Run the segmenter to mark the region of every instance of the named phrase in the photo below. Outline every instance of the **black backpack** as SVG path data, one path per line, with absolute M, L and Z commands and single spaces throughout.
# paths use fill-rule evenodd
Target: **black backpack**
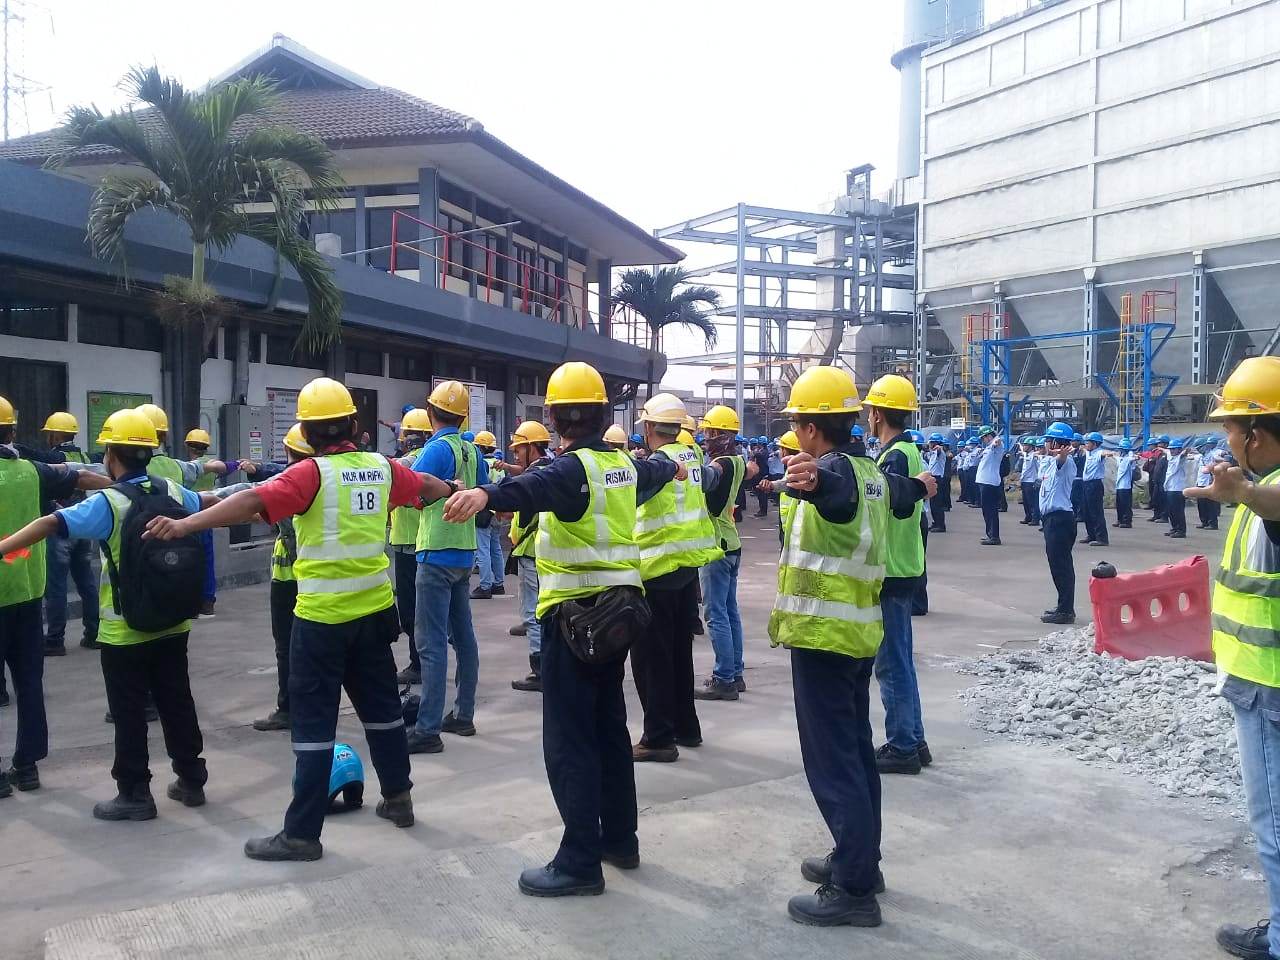
M 101 544 L 108 569 L 114 609 L 131 629 L 145 633 L 160 633 L 196 616 L 202 606 L 206 566 L 204 547 L 199 536 L 194 534 L 171 540 L 143 539 L 142 534 L 151 519 L 160 516 L 181 519 L 191 514 L 169 495 L 166 480 L 151 478 L 149 492 L 134 483 L 119 483 L 111 487 L 128 498 L 130 505 L 121 521 L 119 558 L 113 557 L 106 541 Z

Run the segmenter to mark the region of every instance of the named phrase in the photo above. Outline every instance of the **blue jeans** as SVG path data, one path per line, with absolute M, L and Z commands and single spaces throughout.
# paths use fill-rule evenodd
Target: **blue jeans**
M 477 558 L 480 580 L 479 586 L 484 590 L 503 585 L 505 577 L 505 558 L 502 551 L 501 538 L 502 532 L 495 518 L 486 529 L 477 527 Z
M 520 580 L 520 599 L 522 620 L 525 626 L 530 655 L 538 655 L 541 651 L 541 624 L 536 615 L 539 592 L 539 578 L 534 557 L 518 557 L 518 565 Z
M 1271 921 L 1269 947 L 1272 956 L 1280 956 L 1280 717 L 1256 703 L 1250 708 L 1234 705 L 1243 782 L 1251 826 L 1257 840 L 1258 855 L 1267 883 Z
M 708 628 L 715 656 L 713 676 L 718 682 L 731 683 L 743 674 L 743 634 L 737 599 L 737 588 L 741 559 L 741 552 L 727 553 L 723 558 L 705 566 L 701 571 L 703 596 Z
M 92 640 L 97 638 L 100 618 L 98 584 L 90 563 L 94 545 L 92 541 L 79 539 L 73 540 L 57 536 L 46 539 L 47 581 L 44 602 L 46 644 L 53 646 L 64 646 L 67 614 L 67 580 L 69 571 L 78 593 L 83 607 L 82 618 L 84 638 Z
M 875 675 L 879 684 L 885 713 L 886 739 L 890 746 L 902 753 L 915 754 L 924 738 L 921 704 L 913 652 L 913 641 L 911 611 L 913 592 L 909 589 L 892 589 L 881 593 L 884 638 L 875 660 Z
M 469 594 L 470 569 L 419 563 L 416 584 L 417 601 L 414 636 L 419 648 L 422 676 L 422 697 L 416 728 L 418 734 L 438 735 L 443 721 L 448 669 L 448 648 L 452 639 L 457 662 L 455 678 L 456 698 L 454 712 L 456 719 L 468 721 L 473 718 L 478 671 L 478 649 L 471 618 Z

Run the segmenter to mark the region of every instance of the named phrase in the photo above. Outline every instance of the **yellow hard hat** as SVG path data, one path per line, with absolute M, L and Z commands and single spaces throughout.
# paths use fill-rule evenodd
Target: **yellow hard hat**
M 152 418 L 139 408 L 118 410 L 107 418 L 97 439 L 97 444 L 105 446 L 124 446 L 154 448 L 159 447 L 158 430 Z
M 43 428 L 44 432 L 53 432 L 69 434 L 77 434 L 79 430 L 78 422 L 74 416 L 67 412 L 54 412 L 47 419 Z
M 433 389 L 428 398 L 428 403 L 440 410 L 456 416 L 466 417 L 470 412 L 470 396 L 467 387 L 459 381 L 450 380 L 441 383 Z
M 692 415 L 686 414 L 682 424 L 683 429 L 691 432 L 691 433 L 697 429 L 696 423 L 694 418 Z
M 732 408 L 722 405 L 717 405 L 708 410 L 702 419 L 702 428 L 729 431 L 736 433 L 740 430 L 740 421 L 737 413 Z
M 867 405 L 881 408 L 911 412 L 919 410 L 917 392 L 911 381 L 900 375 L 890 374 L 878 378 L 870 387 L 864 400 Z
M 622 446 L 628 442 L 628 436 L 624 428 L 617 424 L 613 424 L 604 432 L 603 439 L 605 442 Z
M 208 432 L 202 429 L 197 428 L 188 432 L 185 439 L 185 443 L 190 444 L 201 444 L 207 447 L 211 445 L 211 438 Z
M 342 383 L 326 377 L 320 377 L 312 380 L 303 387 L 298 396 L 297 403 L 297 420 L 303 422 L 335 419 L 346 416 L 354 415 L 357 411 L 350 393 Z
M 692 434 L 686 429 L 682 429 L 677 436 L 677 441 L 678 443 L 691 446 L 695 444 L 695 440 Z
M 563 364 L 552 373 L 547 383 L 545 404 L 549 406 L 573 404 L 604 404 L 609 401 L 603 379 L 596 369 L 584 362 L 575 361 Z
M 644 423 L 651 423 L 683 425 L 688 416 L 683 401 L 671 393 L 660 393 L 646 401 L 637 422 Z
M 157 405 L 152 403 L 145 403 L 136 408 L 136 409 L 150 420 L 156 431 L 168 431 L 169 427 L 167 416 L 164 410 Z
M 521 423 L 511 437 L 511 446 L 518 446 L 523 444 L 542 443 L 549 443 L 551 438 L 548 430 L 541 422 L 531 420 Z
M 817 415 L 851 413 L 862 409 L 856 387 L 850 375 L 842 369 L 830 366 L 815 366 L 804 371 L 797 379 L 791 389 L 788 406 L 782 412 L 789 414 Z
M 285 446 L 294 452 L 308 456 L 314 456 L 314 449 L 305 437 L 300 423 L 296 423 L 289 428 L 283 441 Z
M 485 430 L 478 432 L 475 436 L 474 443 L 478 446 L 485 447 L 496 448 L 497 442 L 495 435 L 489 431 Z
M 3 397 L 0 397 L 0 426 L 7 426 L 16 425 L 17 421 L 15 411 L 11 403 Z
M 800 452 L 800 447 L 797 435 L 794 431 L 788 431 L 779 438 L 779 448 L 796 452 Z
M 426 410 L 419 408 L 414 408 L 404 414 L 401 423 L 401 434 L 408 432 L 431 432 L 431 426 L 429 416 Z
M 1208 414 L 1210 418 L 1263 415 L 1280 413 L 1280 357 L 1273 356 L 1250 357 L 1241 361 L 1225 382 L 1220 394 L 1215 395 L 1217 406 Z

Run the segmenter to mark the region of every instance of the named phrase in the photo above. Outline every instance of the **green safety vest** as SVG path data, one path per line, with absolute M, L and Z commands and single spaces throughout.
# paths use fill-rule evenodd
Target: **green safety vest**
M 295 612 L 297 616 L 310 621 L 329 624 L 345 623 L 380 611 L 393 604 L 393 591 L 386 572 L 389 564 L 384 544 L 393 474 L 387 459 L 378 453 L 348 452 L 314 457 L 321 480 L 313 503 L 294 519 L 298 555 L 293 567 L 299 591 Z
M 491 457 L 485 457 L 489 478 L 489 483 L 496 484 L 506 477 L 506 472 L 501 461 Z
M 1280 547 L 1270 540 L 1260 517 L 1242 504 L 1237 507 L 1225 544 L 1222 562 L 1216 573 L 1212 604 L 1213 647 L 1217 664 L 1223 672 L 1271 687 L 1280 687 Z M 1280 485 L 1280 467 L 1258 482 L 1268 486 Z
M 442 499 L 427 505 L 423 510 L 416 545 L 418 551 L 460 550 L 475 550 L 477 543 L 474 517 L 463 523 L 446 523 L 443 518 L 444 506 L 446 501 Z M 463 489 L 475 488 L 478 470 L 478 451 L 472 443 L 465 441 L 455 432 L 434 438 L 433 442 L 446 442 L 453 451 L 455 465 L 454 478 Z
M 535 555 L 536 529 L 530 530 L 524 525 L 519 510 L 513 513 L 510 530 L 510 540 L 513 545 L 512 556 L 533 558 Z M 535 515 L 534 519 L 529 524 L 529 528 L 539 521 L 539 515 Z M 543 469 L 539 467 L 532 467 L 529 469 Z
M 885 477 L 870 459 L 845 455 L 853 470 L 858 492 L 856 513 L 849 523 L 837 524 L 825 520 L 811 502 L 794 498 L 785 529 L 783 550 L 779 561 L 778 594 L 769 622 L 769 635 L 774 646 L 819 650 L 861 659 L 875 656 L 884 635 L 879 595 L 885 574 L 885 541 L 890 515 Z
M 190 488 L 197 492 L 205 492 L 213 490 L 216 485 L 218 477 L 213 473 L 202 472 Z M 202 468 L 206 463 L 216 458 L 210 455 L 206 455 L 196 459 L 194 462 L 200 464 Z
M 637 510 L 637 476 L 634 463 L 626 453 L 578 449 L 565 454 L 577 457 L 582 464 L 587 478 L 588 507 L 580 519 L 573 522 L 562 521 L 552 512 L 541 512 L 536 540 L 536 559 L 540 585 L 536 616 L 541 618 L 552 608 L 568 600 L 594 596 L 616 586 L 633 586 L 643 589 L 640 567 L 640 552 L 634 536 Z
M 418 533 L 422 518 L 422 511 L 412 506 L 396 507 L 391 514 L 389 542 L 391 546 L 416 546 Z M 416 462 L 416 458 L 421 452 L 421 447 L 405 454 L 402 459 L 413 458 Z
M 90 461 L 86 455 L 78 449 L 70 449 L 64 450 L 57 447 L 58 451 L 63 453 L 67 461 L 82 464 L 88 464 Z
M 131 628 L 116 609 L 111 581 L 107 573 L 106 553 L 100 547 L 102 575 L 100 579 L 99 607 L 101 620 L 98 640 L 105 644 L 120 646 L 134 645 L 190 631 L 192 622 L 184 621 L 162 631 L 151 633 L 137 631 Z M 122 522 L 132 503 L 127 496 L 113 489 L 108 488 L 99 492 L 107 501 L 111 509 L 113 520 L 111 534 L 105 539 L 106 547 L 117 566 L 121 557 L 121 536 Z M 177 502 L 185 507 L 181 484 L 177 482 L 166 483 L 167 494 Z
M 295 582 L 297 578 L 294 569 L 295 557 L 291 557 L 282 532 L 278 532 L 273 548 L 271 580 L 285 582 Z M 285 524 L 292 526 L 294 520 L 287 517 L 280 520 L 278 526 L 283 528 Z
M 642 578 L 647 582 L 681 568 L 698 568 L 724 557 L 724 551 L 719 547 L 715 527 L 708 512 L 705 494 L 702 487 L 701 467 L 696 454 L 686 445 L 671 442 L 658 450 L 673 461 L 684 465 L 689 473 L 684 481 L 674 480 L 638 508 L 636 527 L 636 539 L 640 552 Z
M 735 552 L 741 549 L 741 542 L 733 516 L 739 491 L 745 475 L 745 462 L 741 456 L 733 455 L 723 459 L 728 459 L 732 466 L 732 485 L 724 507 L 719 514 L 712 518 L 715 534 L 723 553 Z
M 904 520 L 889 515 L 887 536 L 888 550 L 885 575 L 892 578 L 918 577 L 924 573 L 925 555 L 921 531 L 922 501 L 917 501 L 910 517 Z M 924 471 L 922 456 L 913 442 L 898 440 L 881 452 L 877 462 L 881 464 L 891 451 L 898 450 L 906 456 L 908 465 L 907 477 L 913 477 Z
M 31 463 L 20 459 L 0 459 L 0 537 L 7 537 L 41 516 L 41 486 L 39 472 Z M 14 557 L 11 564 L 0 559 L 0 608 L 34 600 L 43 596 L 45 591 L 46 565 L 45 545 L 43 541 L 30 547 L 26 556 Z
M 159 454 L 152 457 L 147 467 L 148 476 L 165 480 L 172 484 L 181 486 L 183 482 L 183 474 L 178 462 L 165 454 Z

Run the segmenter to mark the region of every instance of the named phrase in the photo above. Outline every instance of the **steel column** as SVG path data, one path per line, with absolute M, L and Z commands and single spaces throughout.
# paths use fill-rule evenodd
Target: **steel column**
M 1192 383 L 1198 385 L 1208 382 L 1205 373 L 1209 358 L 1209 320 L 1206 309 L 1206 273 L 1201 256 L 1197 253 L 1192 271 L 1192 344 L 1191 365 Z
M 744 400 L 745 334 L 745 320 L 744 307 L 746 268 L 745 259 L 747 228 L 746 219 L 746 204 L 738 203 L 737 208 L 736 308 L 735 313 L 736 337 L 735 362 L 735 401 L 739 417 L 745 421 Z

